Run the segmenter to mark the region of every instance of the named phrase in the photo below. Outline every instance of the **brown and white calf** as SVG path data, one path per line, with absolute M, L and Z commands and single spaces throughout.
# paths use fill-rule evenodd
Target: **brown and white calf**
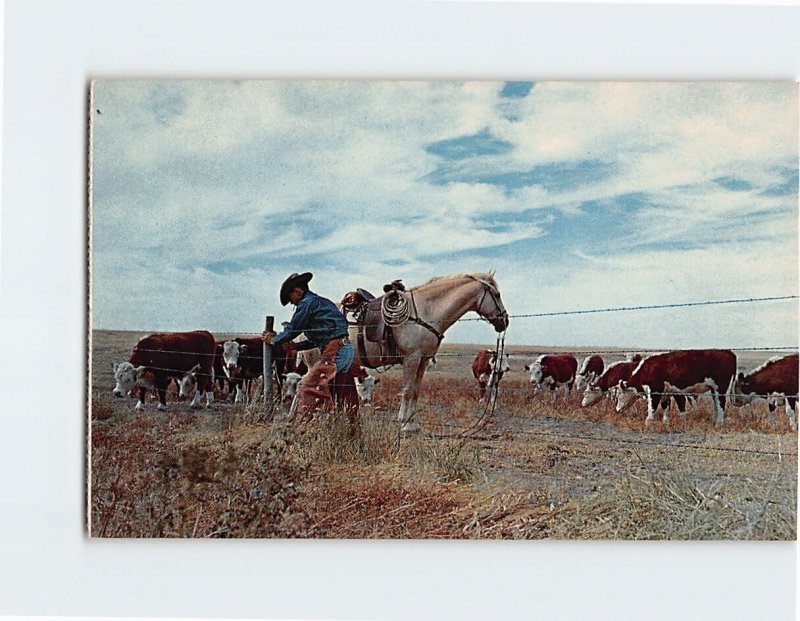
M 641 356 L 632 361 L 624 360 L 610 364 L 598 377 L 588 383 L 587 387 L 585 388 L 581 406 L 585 407 L 593 404 L 599 400 L 605 395 L 609 394 L 613 400 L 616 396 L 616 392 L 621 382 L 628 380 L 635 369 L 641 361 Z
M 575 388 L 577 392 L 584 392 L 592 381 L 600 377 L 604 370 L 604 362 L 601 356 L 593 354 L 586 357 L 583 361 L 575 378 Z
M 530 365 L 525 365 L 525 370 L 530 372 L 530 381 L 534 388 L 534 393 L 546 389 L 550 391 L 552 401 L 555 401 L 558 389 L 563 388 L 566 399 L 574 383 L 578 365 L 577 359 L 571 354 L 546 354 L 540 356 Z
M 502 378 L 504 374 L 510 370 L 508 354 L 504 352 L 500 360 L 497 359 L 497 353 L 495 350 L 481 349 L 472 364 L 472 369 L 473 375 L 478 382 L 480 393 L 479 399 L 483 399 L 486 395 L 487 387 L 491 387 L 492 397 L 496 398 L 497 385 Z
M 656 409 L 664 396 L 670 395 L 676 400 L 681 417 L 685 416 L 685 403 L 687 394 L 694 395 L 705 392 L 711 393 L 714 410 L 713 421 L 718 426 L 723 424 L 726 395 L 732 391 L 736 375 L 737 363 L 735 354 L 729 350 L 708 349 L 710 350 L 682 350 L 652 355 L 641 361 L 628 380 L 622 382 L 618 391 L 616 411 L 620 412 L 630 405 L 639 393 L 644 395 L 648 404 L 647 426 L 652 424 Z M 666 425 L 669 421 L 669 407 L 664 409 L 663 421 Z
M 128 362 L 113 365 L 116 384 L 112 394 L 120 398 L 138 387 L 138 399 L 136 409 L 143 409 L 146 390 L 150 388 L 155 390 L 159 399 L 158 409 L 166 409 L 166 389 L 173 377 L 178 381 L 180 397 L 190 396 L 194 389 L 194 398 L 190 407 L 199 407 L 202 393 L 205 393 L 208 407 L 213 400 L 212 371 L 215 347 L 214 335 L 206 331 L 173 333 L 155 333 L 142 338 L 134 347 Z
M 768 400 L 770 425 L 775 423 L 775 411 L 778 401 L 782 398 L 785 402 L 785 410 L 792 429 L 797 430 L 795 413 L 798 397 L 798 367 L 800 359 L 797 353 L 785 356 L 773 358 L 746 374 L 739 373 L 734 390 L 737 403 L 749 402 L 758 397 L 763 397 Z

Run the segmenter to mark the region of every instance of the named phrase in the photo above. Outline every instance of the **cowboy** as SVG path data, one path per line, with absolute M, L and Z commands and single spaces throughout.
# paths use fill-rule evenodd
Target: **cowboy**
M 358 396 L 351 368 L 354 358 L 354 351 L 348 337 L 348 325 L 346 319 L 333 302 L 309 290 L 308 284 L 313 276 L 309 271 L 302 274 L 294 273 L 283 282 L 280 291 L 280 302 L 285 307 L 290 301 L 296 308 L 290 321 L 284 323 L 284 330 L 278 334 L 271 332 L 262 332 L 262 340 L 267 343 L 278 345 L 292 340 L 303 332 L 308 340 L 297 344 L 298 351 L 318 347 L 322 353 L 322 359 L 311 367 L 298 386 L 295 420 L 302 421 L 312 418 L 315 411 L 323 411 L 329 408 L 335 399 L 337 406 L 346 410 L 350 421 L 351 433 L 355 432 L 358 422 Z

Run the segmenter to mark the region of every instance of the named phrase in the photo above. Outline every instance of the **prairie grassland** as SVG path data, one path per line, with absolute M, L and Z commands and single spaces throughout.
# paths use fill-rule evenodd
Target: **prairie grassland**
M 353 441 L 345 420 L 331 416 L 302 427 L 287 424 L 279 410 L 273 422 L 264 422 L 262 405 L 246 407 L 219 400 L 209 409 L 191 411 L 170 392 L 170 410 L 157 413 L 152 399 L 144 412 L 134 411 L 132 400 L 111 398 L 112 362 L 125 360 L 140 334 L 94 332 L 89 422 L 91 452 L 89 457 L 90 533 L 102 537 L 301 537 L 334 538 L 792 539 L 796 537 L 797 475 L 797 433 L 791 432 L 781 407 L 775 425 L 769 425 L 765 403 L 743 408 L 727 407 L 724 427 L 711 425 L 711 404 L 701 398 L 682 421 L 673 408 L 669 427 L 658 421 L 646 430 L 644 402 L 619 415 L 607 401 L 582 409 L 577 395 L 551 403 L 549 396 L 532 396 L 522 365 L 545 349 L 510 347 L 512 369 L 503 380 L 497 406 L 488 424 L 466 441 L 456 434 L 474 425 L 482 408 L 469 366 L 478 346 L 446 344 L 424 383 L 418 414 L 424 433 L 402 436 L 395 419 L 402 380 L 397 368 L 381 374 L 374 405 L 361 408 L 361 434 Z M 739 360 L 746 369 L 766 359 L 749 351 Z

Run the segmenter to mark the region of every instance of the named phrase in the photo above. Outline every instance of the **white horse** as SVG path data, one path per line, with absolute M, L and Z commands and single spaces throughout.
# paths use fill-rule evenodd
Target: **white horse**
M 492 273 L 463 274 L 434 278 L 422 285 L 400 293 L 409 304 L 410 314 L 406 322 L 392 328 L 399 360 L 403 364 L 404 380 L 398 417 L 404 432 L 419 432 L 420 424 L 413 419 L 423 376 L 430 361 L 436 355 L 445 332 L 467 312 L 474 311 L 489 322 L 498 333 L 505 331 L 509 324 L 508 314 L 502 302 L 499 290 Z M 359 362 L 364 366 L 370 366 L 368 360 L 380 360 L 382 352 L 381 345 L 364 339 L 363 343 L 367 359 Z M 359 328 L 351 325 L 350 336 L 353 343 L 357 342 Z

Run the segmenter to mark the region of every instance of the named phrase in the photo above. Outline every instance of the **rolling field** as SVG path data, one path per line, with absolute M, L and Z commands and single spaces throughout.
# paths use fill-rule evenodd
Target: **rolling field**
M 361 408 L 362 438 L 350 441 L 346 423 L 333 416 L 300 428 L 287 424 L 279 410 L 273 422 L 264 422 L 261 404 L 246 407 L 218 400 L 208 409 L 189 411 L 188 401 L 178 402 L 171 386 L 168 412 L 157 412 L 151 393 L 144 412 L 135 412 L 133 399 L 114 399 L 112 363 L 125 361 L 141 333 L 94 331 L 90 394 L 89 521 L 91 536 L 124 537 L 516 538 L 605 539 L 790 539 L 796 538 L 797 472 L 797 434 L 791 431 L 781 406 L 775 425 L 768 424 L 766 403 L 740 408 L 728 405 L 723 428 L 711 424 L 711 404 L 703 397 L 682 422 L 674 405 L 668 429 L 657 419 L 652 429 L 645 429 L 646 408 L 643 400 L 620 415 L 607 400 L 583 409 L 578 394 L 552 404 L 548 395 L 532 396 L 524 366 L 547 348 L 509 346 L 511 371 L 503 378 L 495 412 L 488 424 L 468 441 L 453 436 L 474 425 L 482 409 L 470 366 L 479 346 L 443 344 L 434 369 L 426 373 L 417 414 L 424 431 L 413 436 L 402 436 L 395 421 L 402 381 L 399 367 L 381 374 L 374 405 Z M 770 354 L 741 352 L 738 366 L 746 370 L 763 362 Z M 603 354 L 607 365 L 625 354 Z

